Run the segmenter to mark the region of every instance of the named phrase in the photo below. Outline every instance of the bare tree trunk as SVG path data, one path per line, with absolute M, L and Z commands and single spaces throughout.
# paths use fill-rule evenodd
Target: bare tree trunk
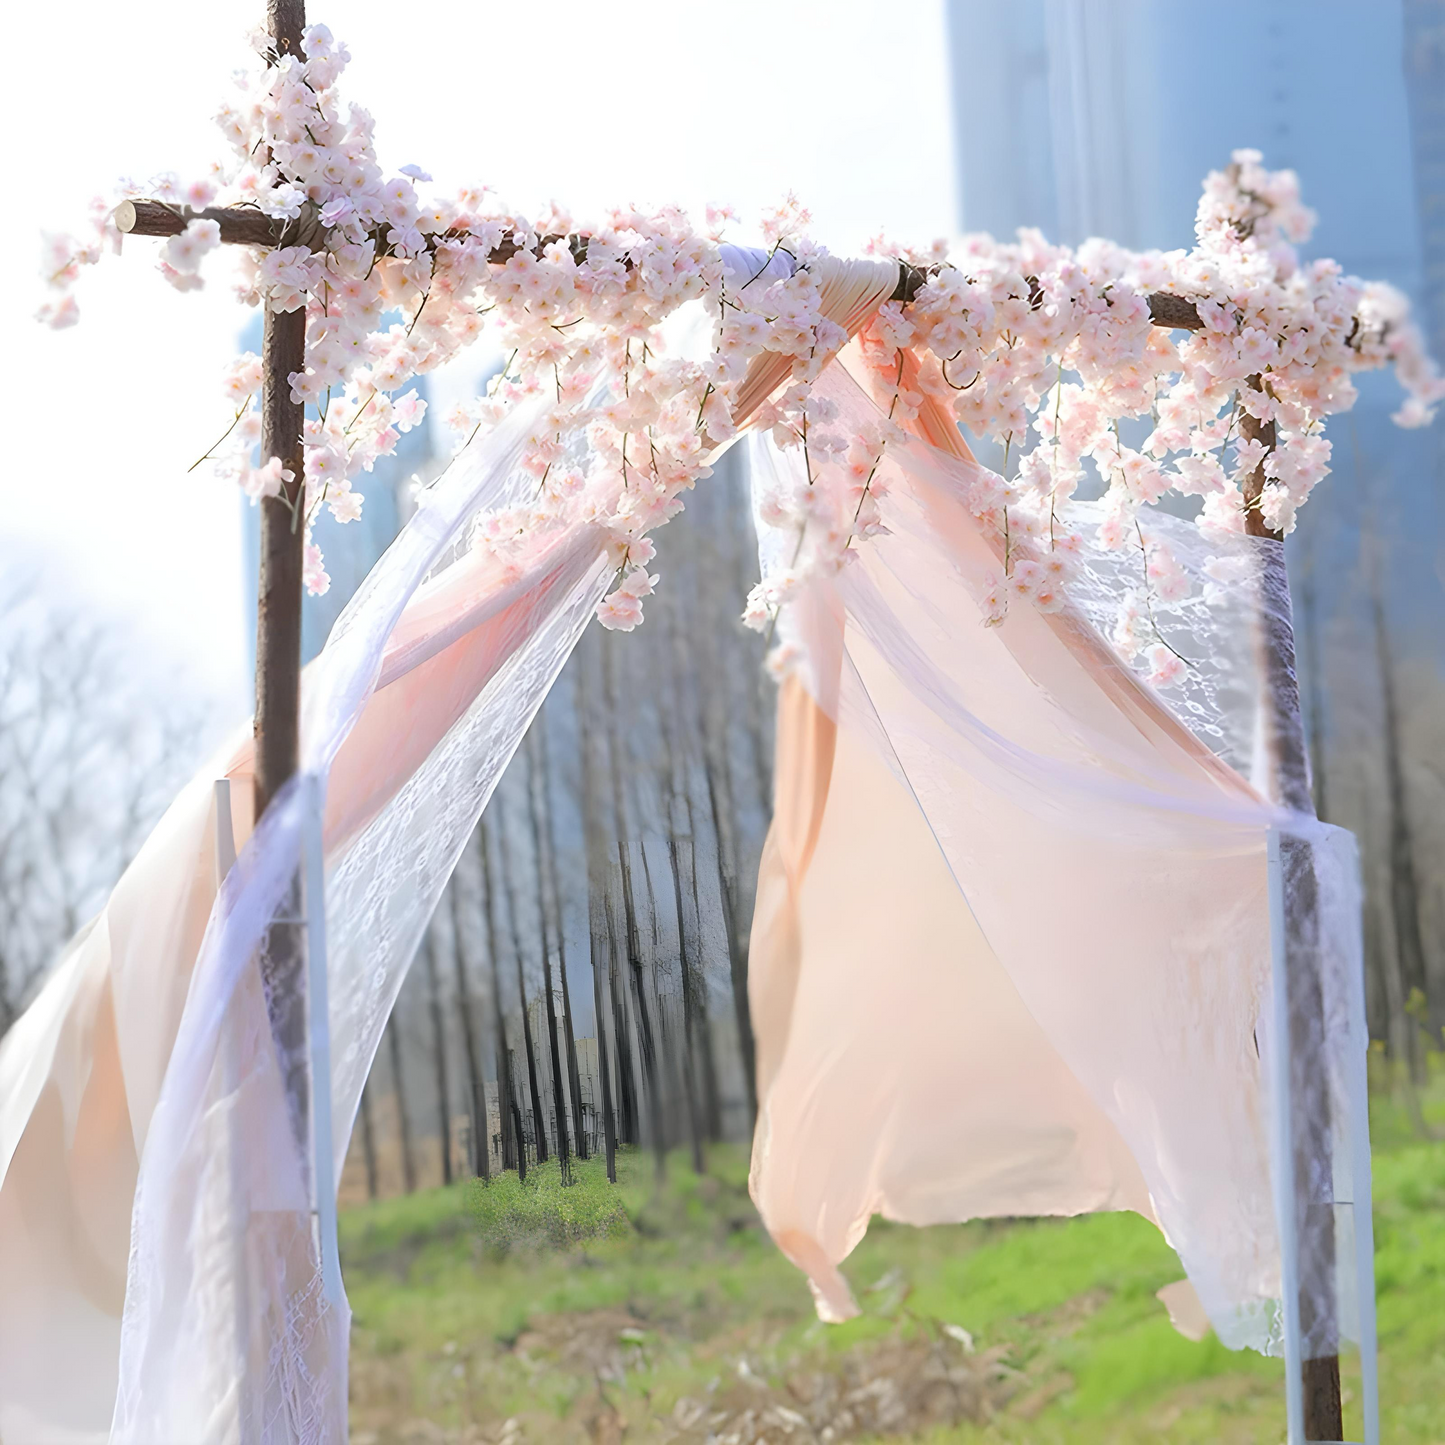
M 633 990 L 634 1005 L 637 1015 L 644 1090 L 646 1094 L 655 1159 L 655 1168 L 659 1183 L 665 1176 L 665 1142 L 658 1074 L 657 1048 L 647 999 L 628 843 L 618 841 L 625 923 L 625 944 Z
M 606 950 L 606 924 L 601 915 L 600 898 L 589 888 L 589 928 L 594 991 L 594 1023 L 603 1135 L 608 1179 L 616 1184 L 616 1126 L 613 1108 L 609 1054 L 607 1043 L 602 986 L 603 956 Z
M 748 993 L 748 939 L 747 895 L 739 880 L 745 863 L 731 741 L 740 716 L 753 759 L 753 782 L 764 817 L 771 809 L 771 755 L 762 732 L 765 703 L 761 690 L 767 686 L 760 660 L 750 649 L 743 650 L 748 682 L 739 707 L 715 684 L 698 699 L 712 830 L 726 937 L 736 1030 L 745 1086 L 749 1130 L 754 1126 L 757 1113 L 755 1049 Z M 748 507 L 735 504 L 724 507 L 719 533 L 726 545 L 726 557 L 721 544 L 712 550 L 724 565 L 721 586 L 734 596 L 740 586 L 745 593 L 759 574 Z M 726 667 L 716 652 L 717 634 L 711 626 L 700 629 L 709 676 L 723 679 L 739 669 Z
M 1406 1025 L 1408 1063 L 1414 1078 L 1422 1084 L 1428 1075 L 1417 1019 L 1420 1004 L 1426 1000 L 1427 975 L 1420 921 L 1420 902 L 1415 867 L 1415 847 L 1401 759 L 1400 723 L 1392 649 L 1386 625 L 1377 568 L 1370 566 L 1370 601 L 1379 671 L 1383 721 L 1382 741 L 1390 816 L 1389 839 L 1390 898 L 1394 917 L 1397 953 L 1406 996 L 1405 1007 L 1411 1021 Z
M 508 903 L 509 928 L 516 969 L 518 999 L 521 1016 L 529 1095 L 532 1112 L 534 1153 L 538 1163 L 546 1162 L 549 1157 L 545 1119 L 542 1107 L 533 1033 L 528 1009 L 519 923 L 520 911 L 517 882 L 510 865 L 508 849 L 503 844 L 497 851 L 502 884 Z M 525 1154 L 525 1132 L 519 1139 L 519 1158 Z
M 515 1087 L 512 1075 L 510 1051 L 506 1036 L 499 984 L 494 965 L 493 978 L 495 1045 L 497 1060 L 499 1104 L 499 1128 L 501 1135 L 501 1166 L 503 1170 L 518 1168 L 518 1137 L 514 1129 Z
M 495 916 L 496 889 L 493 882 L 485 813 L 478 823 L 476 837 L 481 867 L 483 909 L 491 985 L 499 1107 L 500 1156 L 501 1170 L 518 1169 L 521 1151 L 519 1147 L 520 1134 L 513 1128 L 514 1086 L 512 1075 L 510 1051 L 508 1047 L 500 979 L 500 963 Z
M 550 1156 L 538 1077 L 534 1039 L 527 1002 L 521 955 L 519 951 L 516 956 L 517 983 L 520 1002 L 529 1094 L 533 1121 L 533 1140 L 535 1157 L 538 1163 L 546 1162 Z
M 399 1019 L 394 1011 L 386 1029 L 389 1037 L 394 1094 L 396 1102 L 404 1187 L 408 1195 L 416 1190 L 416 1174 L 403 1074 Z
M 513 1130 L 517 1145 L 517 1167 L 520 1181 L 525 1182 L 527 1167 L 526 1133 L 521 1108 L 516 1098 L 509 1101 L 513 1119 Z M 514 1078 L 517 1072 L 514 1061 L 509 1059 L 509 1072 Z M 520 1080 L 517 1087 L 520 1091 Z
M 540 730 L 540 715 L 530 729 L 528 756 L 529 810 L 537 869 L 537 892 L 542 942 L 546 1021 L 548 1029 L 556 1139 L 561 1174 L 564 1184 L 570 1179 L 570 1145 L 568 1136 L 566 1082 L 562 1067 L 551 960 L 551 945 L 555 937 L 560 951 L 560 909 L 549 909 L 550 839 L 544 839 L 541 792 L 545 787 L 545 779 L 538 761 L 538 747 L 530 738 Z
M 659 1178 L 666 1172 L 656 1063 L 656 1052 L 650 1014 L 647 1005 L 640 952 L 631 866 L 626 839 L 628 819 L 622 773 L 625 755 L 617 725 L 617 690 L 615 684 L 612 650 L 603 646 L 603 672 L 608 721 L 615 822 L 618 832 L 617 843 L 625 923 L 625 943 L 637 1014 L 644 1089 L 647 1097 Z
M 553 1105 L 555 1112 L 555 1136 L 561 1174 L 564 1184 L 570 1180 L 570 1143 L 567 1116 L 567 1089 L 562 1067 L 558 1022 L 555 1004 L 555 991 L 550 956 L 544 952 L 544 984 L 546 996 L 546 1020 L 549 1037 L 549 1049 L 552 1080 Z
M 490 1180 L 490 1155 L 489 1122 L 485 1084 L 480 1063 L 478 1045 L 474 1029 L 470 983 L 462 942 L 462 925 L 459 890 L 455 877 L 449 887 L 459 1014 L 463 1036 L 470 1094 L 473 1171 L 485 1180 Z
M 698 1033 L 703 1084 L 706 1136 L 715 1143 L 722 1140 L 721 1108 L 710 1010 L 707 1001 L 707 984 L 705 976 L 700 979 L 698 1009 Z M 702 955 L 702 912 L 699 899 L 697 863 L 697 841 L 695 833 L 688 853 L 691 917 L 695 925 L 694 937 L 700 959 Z
M 622 987 L 619 977 L 621 946 L 612 889 L 610 884 L 604 896 L 608 941 L 608 980 L 617 1055 L 618 1083 L 621 1109 L 620 1132 L 623 1142 L 636 1145 L 640 1138 L 640 1112 L 636 1096 L 636 1072 L 634 1066 L 634 1055 Z
M 598 766 L 597 755 L 608 739 L 597 717 L 597 700 L 601 690 L 595 666 L 602 640 L 595 633 L 585 638 L 578 652 L 578 708 L 582 758 L 582 822 L 587 840 L 587 907 L 592 946 L 592 996 L 597 1037 L 597 1063 L 603 1106 L 603 1138 L 607 1156 L 607 1178 L 617 1183 L 617 1137 L 631 1143 L 627 1105 L 627 1039 L 617 1009 L 617 940 L 613 925 L 605 814 L 608 802 L 602 785 L 606 766 Z M 607 1042 L 607 1012 L 603 1006 L 603 977 L 598 970 L 607 967 L 607 1002 L 613 1018 L 613 1037 L 617 1046 L 617 1093 L 620 1097 L 620 1117 L 615 1109 Z
M 370 1079 L 363 1087 L 360 1104 L 363 1147 L 368 1196 L 371 1201 L 379 1197 L 378 1168 L 372 1111 Z
M 1425 1118 L 1409 1056 L 1413 1021 L 1409 1016 L 1394 934 L 1393 911 L 1388 911 L 1380 896 L 1389 892 L 1388 885 L 1380 889 L 1374 880 L 1366 880 L 1366 916 L 1367 942 L 1373 944 L 1373 956 L 1378 959 L 1385 1000 L 1386 1024 L 1391 1080 L 1401 1084 L 1407 1115 L 1416 1134 L 1422 1138 L 1432 1138 L 1432 1132 Z
M 707 768 L 709 796 L 717 841 L 717 859 L 737 1032 L 747 1098 L 749 1131 L 755 1127 L 758 1109 L 755 1041 L 751 1021 L 748 987 L 748 964 L 746 947 L 740 939 L 737 917 L 737 889 L 729 863 L 725 858 L 722 836 L 717 824 L 720 817 L 717 780 L 710 762 Z
M 583 1120 L 582 1093 L 570 999 L 565 937 L 561 900 L 561 886 L 557 862 L 550 797 L 548 790 L 549 772 L 545 730 L 540 715 L 532 730 L 536 733 L 536 766 L 540 780 L 539 832 L 545 845 L 547 892 L 554 936 L 557 940 L 558 964 L 563 1004 L 563 1021 L 568 1087 L 572 1108 L 574 1139 L 578 1159 L 586 1159 L 589 1153 Z
M 570 988 L 564 959 L 560 968 L 560 981 L 563 1005 L 563 1028 L 574 1129 L 574 1140 L 578 1159 L 586 1160 L 590 1154 L 585 1125 L 580 1070 L 576 1045 L 576 1039 L 570 999 Z
M 691 979 L 692 967 L 689 958 L 687 929 L 684 920 L 683 894 L 678 840 L 674 836 L 669 843 L 669 855 L 673 880 L 678 940 L 680 979 L 684 1034 L 681 1068 L 688 1118 L 693 1168 L 698 1175 L 706 1172 L 702 1141 L 702 1126 L 694 1082 L 694 1061 L 698 1054 L 696 1007 Z
M 434 931 L 429 927 L 424 937 L 423 949 L 425 953 L 429 987 L 429 1005 L 433 1036 L 433 1051 L 435 1060 L 443 1185 L 451 1185 L 453 1176 L 452 1167 L 444 1018 L 441 1004 L 439 971 L 437 961 Z
M 700 1004 L 696 975 L 703 955 L 701 935 L 694 933 L 690 939 L 685 913 L 676 812 L 681 804 L 692 886 L 691 895 L 696 906 L 695 825 L 689 781 L 687 729 L 683 714 L 684 680 L 687 660 L 679 618 L 667 613 L 672 678 L 666 706 L 662 707 L 666 773 L 666 791 L 669 796 L 669 860 L 673 878 L 674 905 L 676 916 L 684 1041 L 682 1069 L 695 1171 L 704 1172 L 702 1133 L 716 1137 L 711 1126 L 717 1113 L 705 990 Z M 696 1068 L 702 1064 L 705 1104 L 700 1111 L 697 1097 Z M 688 719 L 696 733 L 699 719 Z

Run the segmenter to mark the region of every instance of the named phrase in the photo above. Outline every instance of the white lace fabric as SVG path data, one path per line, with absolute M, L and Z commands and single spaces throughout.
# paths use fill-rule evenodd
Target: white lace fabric
M 762 1104 L 752 1186 L 767 1224 L 835 1317 L 852 1304 L 838 1268 L 876 1211 L 918 1223 L 986 1215 L 1134 1208 L 1161 1224 L 1225 1341 L 1277 1347 L 1281 1257 L 1270 1190 L 1267 834 L 1303 840 L 1290 865 L 1314 874 L 1323 999 L 1300 1013 L 1327 1060 L 1333 1141 L 1307 1140 L 1299 1161 L 1344 1250 L 1369 1185 L 1358 1169 L 1363 1065 L 1357 906 L 1346 838 L 1272 804 L 1241 775 L 1260 750 L 1252 643 L 1270 615 L 1251 601 L 1243 621 L 1193 601 L 1160 615 L 1162 633 L 1195 667 L 1172 701 L 1155 695 L 1106 642 L 1107 614 L 1131 582 L 1128 557 L 1088 547 L 1071 609 L 1048 618 L 1021 605 L 998 631 L 981 626 L 978 597 L 999 557 L 958 502 L 968 461 L 922 442 L 890 453 L 889 534 L 785 608 L 778 630 L 802 655 L 781 702 L 777 816 L 759 883 L 752 989 Z M 257 960 L 262 937 L 291 904 L 315 789 L 323 789 L 333 1141 L 338 1170 L 380 1034 L 434 905 L 493 788 L 609 583 L 607 537 L 590 522 L 563 527 L 512 571 L 464 544 L 474 519 L 529 494 L 516 462 L 531 418 L 525 408 L 461 455 L 358 592 L 303 682 L 303 769 L 250 829 L 251 741 L 238 736 L 179 797 L 94 923 L 75 941 L 0 1053 L 0 1440 L 33 1442 L 328 1442 L 345 1439 L 347 1304 L 321 1277 L 305 1151 L 295 1137 Z M 827 312 L 853 330 L 895 287 L 893 263 L 823 263 Z M 241 855 L 217 888 L 213 779 L 232 778 Z M 744 383 L 747 413 L 787 379 L 787 367 L 764 355 Z M 857 419 L 877 407 L 837 363 L 824 390 Z M 760 491 L 799 462 L 764 445 L 753 448 Z M 1204 572 L 1203 542 L 1160 518 L 1187 570 Z M 724 248 L 735 278 L 787 260 Z M 789 539 L 763 538 L 764 568 L 786 559 Z M 1352 1329 L 1348 1309 L 1318 1311 Z
M 604 592 L 612 571 L 607 535 L 591 521 L 556 528 L 515 568 L 468 546 L 468 528 L 485 514 L 532 496 L 536 483 L 517 466 L 534 407 L 522 407 L 453 463 L 352 600 L 302 684 L 302 768 L 250 830 L 251 742 L 239 734 L 177 799 L 96 920 L 66 952 L 33 1006 L 0 1045 L 0 1433 L 0 1439 L 33 1442 L 331 1442 L 345 1438 L 347 1309 L 340 1291 L 327 1292 L 315 1246 L 307 1150 L 293 1129 L 284 1080 L 302 1066 L 273 1040 L 256 952 L 269 927 L 288 916 L 315 790 L 325 793 L 326 916 L 333 1140 L 338 1170 L 381 1031 L 434 905 L 495 784 Z M 824 297 L 835 316 L 860 318 L 896 284 L 896 265 L 824 262 Z M 241 854 L 218 889 L 214 778 L 230 778 Z M 767 255 L 730 250 L 724 258 L 740 285 Z M 760 357 L 752 406 L 777 386 Z M 684 344 L 703 333 L 679 317 Z
M 1355 1236 L 1369 1225 L 1362 967 L 1353 839 L 1309 813 L 1279 543 L 1207 536 L 1177 517 L 1145 515 L 1149 540 L 1167 540 L 1194 585 L 1187 600 L 1154 607 L 1160 635 L 1191 663 L 1180 687 L 1160 692 L 1108 641 L 1123 595 L 1144 585 L 1141 553 L 1104 549 L 1084 507 L 1085 544 L 1061 610 L 1047 613 L 1015 597 L 1001 626 L 985 626 L 986 600 L 1003 568 L 1003 541 L 982 529 L 967 502 L 977 463 L 920 441 L 891 445 L 880 473 L 884 525 L 835 576 L 815 577 L 783 608 L 778 631 L 797 656 L 780 711 L 775 818 L 762 868 L 750 959 L 761 1107 L 751 1175 L 754 1196 L 774 1237 L 810 1277 L 824 1318 L 844 1318 L 856 1309 L 839 1268 L 876 1214 L 910 1223 L 1131 1208 L 1160 1225 L 1222 1341 L 1281 1354 L 1287 1337 L 1279 1204 L 1279 1119 L 1292 1116 L 1302 1224 L 1297 1260 L 1301 1349 L 1332 1354 L 1343 1338 L 1371 1342 L 1368 1252 Z M 759 519 L 781 513 L 767 494 L 847 483 L 762 436 L 749 440 Z M 1275 942 L 1296 978 L 1317 980 L 1288 999 L 1293 1079 L 1283 1092 L 1271 1076 Z M 819 384 L 851 431 L 879 410 L 844 359 Z M 801 552 L 795 531 L 759 526 L 765 576 Z M 1286 856 L 1284 916 L 1272 921 L 1272 838 Z

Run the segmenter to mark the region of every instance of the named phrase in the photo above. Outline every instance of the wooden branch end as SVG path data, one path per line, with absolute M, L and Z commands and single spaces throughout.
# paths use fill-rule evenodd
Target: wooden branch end
M 119 204 L 112 213 L 118 229 L 125 234 L 155 237 L 170 237 L 182 234 L 191 220 L 202 219 L 217 221 L 222 243 L 271 247 L 282 243 L 285 225 L 251 207 L 210 208 L 199 211 L 154 200 L 128 200 Z
M 1201 330 L 1204 326 L 1195 303 L 1187 298 L 1164 292 L 1154 292 L 1148 298 L 1151 320 L 1157 326 L 1170 329 Z
M 181 210 L 161 202 L 149 200 L 128 200 L 120 203 L 112 213 L 118 229 L 125 234 L 166 237 L 182 234 L 187 223 L 187 217 Z

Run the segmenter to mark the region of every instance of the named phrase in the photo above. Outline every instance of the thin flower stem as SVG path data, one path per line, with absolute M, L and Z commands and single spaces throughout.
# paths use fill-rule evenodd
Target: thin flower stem
M 352 430 L 380 393 L 380 388 L 374 388 L 367 400 L 356 412 L 343 430 L 343 435 L 349 435 Z
M 1059 426 L 1061 410 L 1062 376 L 1063 367 L 1061 354 L 1058 359 L 1057 368 L 1055 406 L 1053 428 L 1053 455 L 1051 467 L 1050 506 L 1050 552 L 1055 551 L 1056 499 L 1058 479 L 1058 453 L 1061 440 Z
M 1155 637 L 1170 653 L 1192 670 L 1195 669 L 1195 664 L 1176 650 L 1164 636 L 1158 624 L 1153 605 L 1153 597 L 1148 575 L 1148 553 L 1141 527 L 1136 517 L 1135 524 L 1141 555 L 1146 611 Z
M 1003 508 L 1003 526 L 1005 546 L 1005 576 L 1012 576 L 1011 533 L 1007 498 L 1005 497 Z M 1009 482 L 1008 472 L 1012 440 L 1012 432 L 1006 434 L 1004 455 L 1002 466 L 1005 485 Z
M 881 464 L 884 450 L 880 450 L 879 456 L 872 467 L 866 480 L 853 519 L 853 526 L 856 527 L 862 507 L 870 492 L 872 482 Z M 888 413 L 888 420 L 892 420 L 899 398 L 904 362 L 904 353 L 900 347 L 894 391 Z M 847 545 L 851 546 L 854 539 L 850 534 Z
M 187 474 L 193 471 L 212 456 L 217 448 L 222 444 L 235 428 L 246 413 L 254 396 L 253 392 L 237 412 L 231 423 L 217 440 L 207 451 L 187 468 Z

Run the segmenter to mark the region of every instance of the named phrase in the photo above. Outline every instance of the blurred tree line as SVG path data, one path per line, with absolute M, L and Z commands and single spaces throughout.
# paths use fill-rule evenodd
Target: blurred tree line
M 610 1154 L 619 1144 L 688 1149 L 703 1168 L 709 1140 L 749 1138 L 756 1106 L 747 995 L 748 942 L 758 859 L 771 805 L 773 688 L 762 670 L 762 640 L 737 620 L 757 565 L 741 456 L 730 454 L 661 540 L 662 585 L 643 628 L 630 635 L 589 629 L 521 746 L 448 885 L 385 1034 L 365 1092 L 342 1185 L 345 1198 L 392 1193 L 547 1160 Z M 1353 560 L 1342 566 L 1337 543 L 1322 549 L 1307 514 L 1291 547 L 1302 689 L 1320 814 L 1360 836 L 1365 889 L 1366 995 L 1372 1036 L 1388 1052 L 1409 1102 L 1445 1023 L 1445 676 L 1389 604 L 1387 560 L 1364 507 Z M 0 596 L 0 1030 L 7 1029 L 67 937 L 91 915 L 199 757 L 199 717 L 155 706 L 116 635 L 22 581 Z
M 700 1168 L 710 1140 L 749 1138 L 756 1106 L 746 982 L 748 942 L 757 865 L 771 807 L 773 688 L 761 668 L 763 641 L 737 620 L 758 564 L 740 457 L 729 456 L 667 531 L 659 560 L 664 580 L 640 631 L 624 635 L 589 628 L 514 758 L 444 895 L 395 1011 L 366 1090 L 343 1185 L 345 1196 L 385 1193 L 550 1159 L 610 1155 L 619 1144 L 688 1148 Z

